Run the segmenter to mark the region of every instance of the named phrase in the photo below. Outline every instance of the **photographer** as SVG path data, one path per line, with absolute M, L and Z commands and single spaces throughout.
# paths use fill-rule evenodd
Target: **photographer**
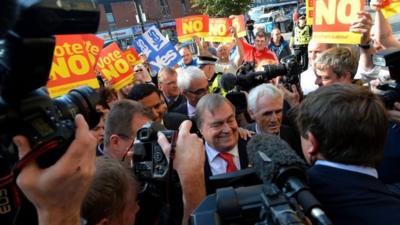
M 36 162 L 30 162 L 23 168 L 17 178 L 17 183 L 20 188 L 28 199 L 33 203 L 36 208 L 40 225 L 76 225 L 80 224 L 80 212 L 81 204 L 91 183 L 95 170 L 95 156 L 96 140 L 90 132 L 87 124 L 82 116 L 78 115 L 75 120 L 76 128 L 75 139 L 71 144 L 65 153 L 53 166 L 43 169 L 39 168 Z M 26 137 L 22 136 L 17 136 L 13 139 L 18 149 L 20 159 L 27 155 L 31 150 L 29 143 Z

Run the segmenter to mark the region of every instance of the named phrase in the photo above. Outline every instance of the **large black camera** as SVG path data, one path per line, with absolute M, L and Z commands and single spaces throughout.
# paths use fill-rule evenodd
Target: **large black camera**
M 161 147 L 157 142 L 158 137 L 157 133 L 160 131 L 165 135 L 170 143 L 173 143 L 174 139 L 176 139 L 176 131 L 167 130 L 160 124 L 151 122 L 146 124 L 141 128 L 137 131 L 137 137 L 134 144 L 133 167 L 134 172 L 139 180 L 147 181 L 158 180 L 163 180 L 165 177 L 169 169 L 169 164 L 167 159 Z
M 35 210 L 28 202 L 20 202 L 21 198 L 15 185 L 15 175 L 24 164 L 34 160 L 38 162 L 40 167 L 47 167 L 55 163 L 68 147 L 74 138 L 75 127 L 74 118 L 78 113 L 84 116 L 90 127 L 94 127 L 99 121 L 99 115 L 96 111 L 96 107 L 99 97 L 94 90 L 88 87 L 80 87 L 57 99 L 50 99 L 44 87 L 47 83 L 50 72 L 55 44 L 53 35 L 60 34 L 95 33 L 97 30 L 100 14 L 92 0 L 68 0 L 64 1 L 48 0 L 0 0 L 0 125 L 0 158 L 2 162 L 0 169 L 0 191 L 1 207 L 8 210 L 0 210 L 0 221 L 5 224 L 36 224 Z M 33 150 L 22 159 L 18 161 L 18 153 L 11 143 L 11 137 L 20 134 L 26 136 Z M 17 211 L 19 213 L 18 218 L 14 219 Z M 8 200 L 3 206 L 3 199 Z
M 236 79 L 232 82 L 229 82 L 233 84 L 228 86 L 233 88 L 236 85 L 240 86 L 242 90 L 247 91 L 254 87 L 259 85 L 279 76 L 282 76 L 281 82 L 287 87 L 290 87 L 292 84 L 299 85 L 299 79 L 301 71 L 301 65 L 299 64 L 295 55 L 290 55 L 285 57 L 280 60 L 280 64 L 276 65 L 263 65 L 263 71 L 259 71 L 255 72 L 255 67 L 254 63 L 246 63 L 240 67 L 237 73 Z
M 387 108 L 392 110 L 395 102 L 400 102 L 400 67 L 395 63 L 399 62 L 400 56 L 400 49 L 396 48 L 390 48 L 377 52 L 372 58 L 374 66 L 379 66 L 388 67 L 390 74 L 390 78 L 394 81 L 384 84 L 377 88 L 383 92 L 379 95 Z

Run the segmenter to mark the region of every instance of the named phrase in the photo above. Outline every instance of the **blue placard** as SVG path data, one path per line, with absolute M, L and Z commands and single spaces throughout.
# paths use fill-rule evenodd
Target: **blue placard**
M 146 55 L 148 59 L 148 61 L 151 66 L 153 71 L 157 72 L 163 67 L 172 67 L 176 65 L 181 59 L 181 57 L 179 53 L 173 46 L 160 32 L 154 25 L 143 34 L 143 35 L 136 37 L 132 44 L 137 51 Z

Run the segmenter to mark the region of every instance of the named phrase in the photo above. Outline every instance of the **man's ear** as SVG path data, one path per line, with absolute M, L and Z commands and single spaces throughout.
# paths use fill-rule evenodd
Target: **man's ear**
M 318 154 L 319 156 L 319 143 L 318 141 L 313 134 L 309 131 L 307 131 L 306 135 L 301 137 L 302 141 L 302 145 L 303 153 L 307 162 L 310 164 L 313 164 L 317 159 Z
M 106 218 L 104 218 L 100 220 L 96 225 L 109 225 L 110 223 L 110 221 Z
M 345 71 L 342 75 L 342 77 L 340 79 L 341 81 L 352 82 L 352 76 L 350 72 L 349 71 Z
M 255 120 L 255 112 L 250 108 L 248 108 L 248 112 L 252 120 Z
M 120 139 L 119 141 L 119 139 L 118 135 L 114 134 L 113 133 L 110 137 L 110 144 L 113 149 L 116 149 L 114 148 L 118 147 Z

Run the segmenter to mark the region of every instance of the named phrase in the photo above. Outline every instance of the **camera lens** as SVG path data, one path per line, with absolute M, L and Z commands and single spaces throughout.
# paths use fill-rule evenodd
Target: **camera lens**
M 90 128 L 94 127 L 99 123 L 100 115 L 96 110 L 96 104 L 98 104 L 100 100 L 99 94 L 93 89 L 87 86 L 83 86 L 72 90 L 67 94 L 56 99 L 55 103 L 60 111 L 61 117 L 74 119 L 77 114 L 82 114 L 87 122 Z

